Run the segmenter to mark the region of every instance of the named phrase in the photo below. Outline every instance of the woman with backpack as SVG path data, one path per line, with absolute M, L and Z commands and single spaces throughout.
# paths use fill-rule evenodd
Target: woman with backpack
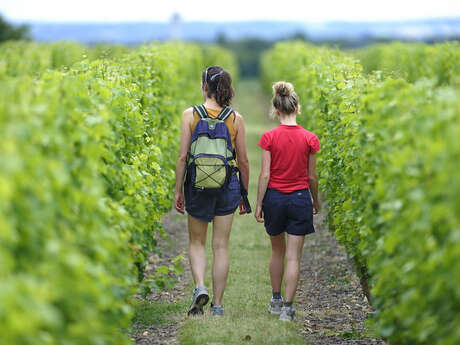
M 296 117 L 299 112 L 299 100 L 291 83 L 283 82 L 276 82 L 273 87 L 274 96 L 272 100 L 274 111 L 281 123 L 278 127 L 263 134 L 258 145 L 262 148 L 262 165 L 258 185 L 257 205 L 255 215 L 257 221 L 265 223 L 266 231 L 270 237 L 272 248 L 269 266 L 269 270 L 273 293 L 269 306 L 269 312 L 280 316 L 280 320 L 287 321 L 292 321 L 296 320 L 293 304 L 299 276 L 299 267 L 305 235 L 309 234 L 314 232 L 313 215 L 319 211 L 320 207 L 318 196 L 318 180 L 316 170 L 316 153 L 321 148 L 317 136 L 297 125 Z M 285 300 L 281 295 L 281 288 L 284 272 L 285 274 Z M 286 270 L 284 270 L 284 260 L 286 256 Z
M 180 149 L 176 169 L 175 209 L 184 215 L 184 208 L 188 214 L 189 248 L 189 258 L 195 286 L 188 315 L 196 315 L 203 314 L 203 308 L 209 300 L 209 295 L 204 284 L 206 265 L 205 248 L 208 223 L 213 222 L 212 245 L 213 255 L 212 274 L 213 296 L 210 311 L 213 316 L 223 316 L 222 300 L 229 270 L 228 244 L 234 213 L 239 206 L 240 214 L 249 213 L 250 208 L 246 198 L 249 178 L 249 165 L 246 149 L 245 128 L 242 116 L 229 107 L 234 93 L 230 74 L 218 66 L 210 66 L 202 74 L 201 89 L 205 104 L 186 109 L 182 115 Z M 236 177 L 239 170 L 240 180 Z

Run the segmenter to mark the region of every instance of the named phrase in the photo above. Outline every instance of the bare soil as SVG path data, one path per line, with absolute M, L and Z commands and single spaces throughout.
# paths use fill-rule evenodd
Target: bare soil
M 146 277 L 150 273 L 154 272 L 156 267 L 163 265 L 169 265 L 175 257 L 185 252 L 188 244 L 188 234 L 186 224 L 186 217 L 173 217 L 172 211 L 163 218 L 163 226 L 166 231 L 167 235 L 166 239 L 159 238 L 159 247 L 162 254 L 161 257 L 157 254 L 152 254 L 149 258 L 149 263 L 146 268 Z M 177 318 L 169 321 L 167 325 L 153 325 L 133 324 L 134 332 L 131 336 L 137 345 L 178 345 L 177 335 L 182 319 Z M 150 301 L 163 301 L 173 303 L 183 300 L 188 290 L 191 275 L 188 262 L 183 262 L 185 274 L 176 278 L 179 280 L 172 290 L 160 292 L 156 291 L 148 295 L 146 299 Z M 141 299 L 141 295 L 136 297 Z
M 343 345 L 347 344 L 372 345 L 387 344 L 381 339 L 376 339 L 371 336 L 366 327 L 365 321 L 373 311 L 361 288 L 360 282 L 351 263 L 346 254 L 345 250 L 336 240 L 324 221 L 327 212 L 323 211 L 315 217 L 315 233 L 310 235 L 306 236 L 301 266 L 300 279 L 297 295 L 296 309 L 300 312 L 298 318 L 302 326 L 301 332 L 305 337 L 309 345 Z

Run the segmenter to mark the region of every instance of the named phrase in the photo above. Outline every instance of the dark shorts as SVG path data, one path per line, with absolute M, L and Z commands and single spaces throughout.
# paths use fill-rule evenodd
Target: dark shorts
M 299 190 L 291 193 L 285 194 L 273 189 L 267 189 L 263 202 L 262 207 L 264 215 L 266 232 L 271 236 L 275 236 L 285 232 L 292 235 L 302 236 L 315 232 L 313 224 L 313 210 L 311 197 L 308 189 Z
M 192 188 L 191 184 L 186 181 L 184 187 L 185 207 L 187 212 L 193 217 L 203 221 L 209 222 L 213 220 L 215 216 L 225 216 L 234 213 L 241 201 L 240 185 L 236 174 L 233 174 L 231 181 L 226 189 L 217 195 L 210 195 L 205 192 L 198 191 Z

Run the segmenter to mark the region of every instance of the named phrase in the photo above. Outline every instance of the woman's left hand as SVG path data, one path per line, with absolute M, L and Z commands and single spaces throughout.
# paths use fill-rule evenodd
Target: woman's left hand
M 254 215 L 257 221 L 257 222 L 262 223 L 264 222 L 263 214 L 262 209 L 262 207 L 258 204 L 257 203 L 256 209 Z
M 242 215 L 247 213 L 246 207 L 244 201 L 242 200 L 239 206 L 239 214 Z
M 319 213 L 321 208 L 321 205 L 319 201 L 317 200 L 313 200 L 313 214 L 315 215 Z

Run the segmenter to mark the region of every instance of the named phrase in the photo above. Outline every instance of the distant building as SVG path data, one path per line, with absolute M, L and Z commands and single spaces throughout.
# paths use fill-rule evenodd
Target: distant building
M 176 12 L 172 15 L 171 20 L 171 32 L 170 39 L 173 40 L 181 40 L 182 38 L 182 20 L 180 14 Z

